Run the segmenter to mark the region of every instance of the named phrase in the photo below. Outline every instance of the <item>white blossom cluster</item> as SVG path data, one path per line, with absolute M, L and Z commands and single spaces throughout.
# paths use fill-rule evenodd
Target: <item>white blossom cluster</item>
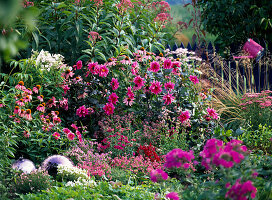
M 59 177 L 65 180 L 72 181 L 80 179 L 78 178 L 86 179 L 86 180 L 90 179 L 87 173 L 87 170 L 81 169 L 76 167 L 64 165 L 58 165 L 58 177 Z
M 67 187 L 70 186 L 70 187 L 83 186 L 85 188 L 90 187 L 94 187 L 96 186 L 96 182 L 94 180 L 90 179 L 84 179 L 80 177 L 75 181 L 71 181 L 67 182 L 65 186 Z
M 62 55 L 58 54 L 51 54 L 47 51 L 41 50 L 40 53 L 35 51 L 34 51 L 31 59 L 36 61 L 36 64 L 41 66 L 41 70 L 45 70 L 50 71 L 52 67 L 60 68 L 63 64 L 64 66 L 63 61 L 64 57 Z

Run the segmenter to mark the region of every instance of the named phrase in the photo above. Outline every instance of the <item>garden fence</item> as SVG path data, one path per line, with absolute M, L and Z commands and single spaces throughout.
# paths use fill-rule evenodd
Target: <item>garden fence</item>
M 264 54 L 262 58 L 258 61 L 255 59 L 248 62 L 244 59 L 240 59 L 233 60 L 232 56 L 237 56 L 237 53 L 232 53 L 237 51 L 235 47 L 231 47 L 228 53 L 232 57 L 229 59 L 219 59 L 216 53 L 220 50 L 219 46 L 214 45 L 210 42 L 207 44 L 203 42 L 203 43 L 199 45 L 195 44 L 192 46 L 189 42 L 186 48 L 191 51 L 196 52 L 197 55 L 201 56 L 202 59 L 208 63 L 213 70 L 217 78 L 219 77 L 219 81 L 223 88 L 225 83 L 226 84 L 230 85 L 234 91 L 243 93 L 248 92 L 259 92 L 263 90 L 268 90 L 272 89 L 272 61 L 271 57 L 270 52 L 272 52 L 272 44 L 261 40 L 253 39 L 258 43 L 264 48 Z M 179 48 L 185 48 L 184 44 L 182 42 L 179 46 L 175 43 L 172 48 L 169 44 L 165 48 L 173 51 Z M 217 61 L 221 60 L 221 62 Z

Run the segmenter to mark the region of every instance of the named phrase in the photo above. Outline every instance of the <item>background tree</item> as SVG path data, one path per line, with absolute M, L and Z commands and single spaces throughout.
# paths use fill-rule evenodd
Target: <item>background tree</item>
M 222 1 L 214 0 L 199 0 L 198 5 L 202 9 L 202 20 L 205 30 L 213 34 L 218 36 L 216 42 L 220 45 L 221 50 L 232 45 L 238 47 L 242 44 L 249 38 L 257 38 L 260 40 L 265 39 L 263 40 L 271 41 L 272 37 L 272 19 L 271 21 L 272 13 L 271 11 L 272 7 L 272 2 L 268 0 L 259 1 L 255 0 L 220 0 Z

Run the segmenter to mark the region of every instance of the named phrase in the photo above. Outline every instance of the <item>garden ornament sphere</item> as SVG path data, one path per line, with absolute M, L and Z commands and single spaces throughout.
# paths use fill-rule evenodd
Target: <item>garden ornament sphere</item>
M 28 174 L 35 170 L 36 168 L 33 162 L 27 159 L 20 158 L 12 164 L 12 168 L 16 170 L 20 170 L 23 171 L 23 172 Z
M 57 175 L 57 171 L 58 165 L 62 165 L 70 167 L 73 167 L 73 162 L 68 158 L 64 156 L 60 155 L 53 155 L 44 160 L 42 164 L 41 165 L 41 169 L 48 171 L 48 174 L 52 176 L 56 176 Z
M 248 39 L 246 43 L 244 44 L 243 49 L 245 51 L 250 55 L 246 56 L 241 56 L 235 57 L 237 56 L 232 57 L 235 59 L 246 58 L 252 58 L 250 59 L 256 58 L 257 61 L 261 58 L 263 54 L 264 48 L 253 40 L 252 39 Z

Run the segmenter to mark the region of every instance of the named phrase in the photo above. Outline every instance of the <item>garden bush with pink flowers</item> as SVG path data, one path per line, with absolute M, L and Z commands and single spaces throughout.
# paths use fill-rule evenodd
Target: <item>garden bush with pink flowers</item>
M 201 66 L 204 62 L 198 56 L 184 48 L 179 48 L 174 51 L 164 50 L 164 43 L 168 34 L 164 28 L 167 22 L 171 20 L 169 4 L 165 1 L 123 0 L 104 1 L 100 0 L 32 1 L 23 0 L 22 9 L 41 9 L 34 32 L 30 38 L 33 51 L 20 52 L 21 59 L 10 61 L 11 70 L 7 73 L 1 73 L 0 94 L 0 199 L 163 199 L 168 200 L 191 199 L 223 199 L 240 200 L 257 199 L 264 200 L 272 199 L 272 164 L 271 91 L 263 91 L 259 93 L 245 93 L 240 100 L 241 104 L 230 107 L 228 111 L 240 110 L 239 117 L 233 122 L 238 129 L 230 129 L 230 124 L 222 124 L 234 116 L 223 113 L 222 120 L 212 101 L 213 89 L 203 85 Z M 73 166 L 60 165 L 55 172 L 60 174 L 54 178 L 40 168 L 42 161 L 54 154 L 64 155 L 73 162 Z M 21 157 L 32 160 L 38 169 L 28 173 L 11 168 L 12 163 Z M 13 24 L 13 28 L 20 33 L 25 30 Z M 56 167 L 54 163 L 49 163 L 52 167 Z

